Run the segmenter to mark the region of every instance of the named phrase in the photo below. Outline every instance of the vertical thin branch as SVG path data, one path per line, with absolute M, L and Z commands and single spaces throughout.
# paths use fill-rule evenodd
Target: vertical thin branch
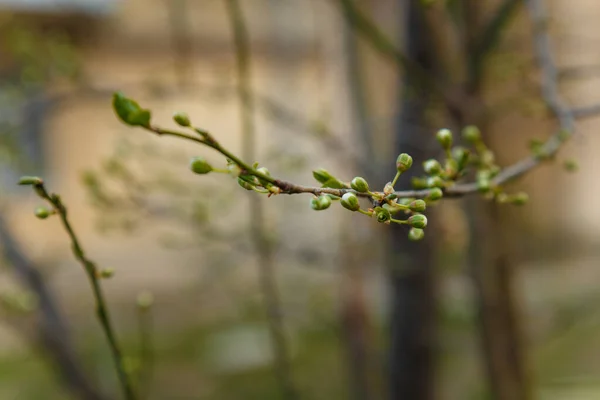
M 107 302 L 101 288 L 100 283 L 99 271 L 94 262 L 87 258 L 78 238 L 71 225 L 67 215 L 67 210 L 59 196 L 55 194 L 49 194 L 43 184 L 42 179 L 36 178 L 39 181 L 33 184 L 33 188 L 40 197 L 46 200 L 52 205 L 54 213 L 58 214 L 59 218 L 71 241 L 72 252 L 79 263 L 83 266 L 91 286 L 96 305 L 96 313 L 103 331 L 107 339 L 113 356 L 118 377 L 124 396 L 128 400 L 134 400 L 136 397 L 128 375 L 125 369 L 123 358 L 110 317 Z
M 138 297 L 138 303 L 136 308 L 136 312 L 138 321 L 139 337 L 139 358 L 141 366 L 141 370 L 139 376 L 138 389 L 139 397 L 144 399 L 147 395 L 148 387 L 154 371 L 153 333 L 153 324 L 152 295 L 147 292 L 142 292 Z
M 83 366 L 75 354 L 69 336 L 67 325 L 48 287 L 45 283 L 39 271 L 25 255 L 9 231 L 4 220 L 0 215 L 0 240 L 4 255 L 20 279 L 37 297 L 40 309 L 39 336 L 42 347 L 51 357 L 54 362 L 53 369 L 57 369 L 70 390 L 77 394 L 79 398 L 86 400 L 101 400 L 106 399 L 91 383 L 85 374 Z
M 285 399 L 293 399 L 298 396 L 292 380 L 290 354 L 289 347 L 285 334 L 282 307 L 276 281 L 274 255 L 272 244 L 266 236 L 264 222 L 264 207 L 257 196 L 250 196 L 250 208 L 251 224 L 250 233 L 258 254 L 260 286 L 262 290 L 267 311 L 267 317 L 273 350 L 274 360 L 274 370 Z M 251 85 L 251 66 L 249 36 L 241 7 L 238 0 L 225 0 L 234 38 L 234 43 L 236 58 L 238 86 L 242 124 L 242 148 L 243 158 L 247 160 L 254 160 L 256 151 L 255 128 L 254 117 L 256 107 Z

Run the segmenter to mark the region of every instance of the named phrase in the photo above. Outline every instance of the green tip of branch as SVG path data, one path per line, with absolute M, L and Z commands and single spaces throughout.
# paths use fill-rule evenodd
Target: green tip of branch
M 39 185 L 43 184 L 43 180 L 39 177 L 35 176 L 23 176 L 19 179 L 18 184 L 21 185 Z
M 121 121 L 126 124 L 132 126 L 139 126 L 148 128 L 150 127 L 151 113 L 149 110 L 141 108 L 137 102 L 128 98 L 122 92 L 114 93 L 112 102 L 114 111 Z

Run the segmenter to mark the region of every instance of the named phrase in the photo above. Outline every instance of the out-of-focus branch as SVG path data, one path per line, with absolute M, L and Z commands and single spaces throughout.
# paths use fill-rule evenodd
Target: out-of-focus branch
M 495 47 L 503 30 L 517 10 L 522 0 L 504 0 L 497 8 L 490 19 L 482 30 L 481 34 L 477 36 L 475 43 L 473 43 L 472 56 L 470 59 L 471 74 L 475 81 L 480 81 L 484 62 L 486 58 Z
M 89 280 L 96 304 L 96 313 L 101 326 L 109 344 L 114 360 L 117 373 L 123 392 L 124 398 L 128 400 L 136 400 L 136 396 L 128 374 L 125 369 L 122 353 L 117 341 L 115 331 L 112 325 L 106 300 L 100 285 L 101 272 L 97 267 L 94 262 L 87 257 L 73 228 L 67 215 L 67 209 L 58 195 L 49 193 L 46 189 L 43 180 L 37 177 L 23 177 L 19 183 L 22 185 L 28 185 L 32 186 L 37 195 L 48 202 L 52 207 L 52 211 L 42 210 L 40 216 L 45 218 L 52 214 L 58 214 L 62 224 L 71 241 L 72 252 L 76 259 L 82 266 Z
M 290 350 L 285 331 L 280 293 L 277 287 L 273 246 L 266 234 L 264 207 L 257 196 L 250 196 L 250 234 L 258 255 L 260 285 L 264 299 L 274 359 L 274 370 L 284 398 L 292 400 L 298 397 L 297 391 L 293 382 L 291 369 Z M 256 136 L 254 119 L 255 117 L 255 100 L 252 88 L 251 77 L 251 59 L 249 35 L 244 16 L 239 0 L 225 0 L 227 12 L 233 34 L 236 59 L 238 92 L 242 122 L 242 148 L 244 159 L 255 160 Z M 210 136 L 204 136 L 205 140 L 210 141 Z M 239 164 L 230 154 L 229 158 Z
M 71 391 L 77 394 L 79 398 L 87 400 L 101 400 L 106 399 L 91 383 L 85 373 L 85 368 L 74 352 L 67 326 L 51 293 L 38 270 L 25 255 L 9 230 L 4 218 L 0 215 L 0 241 L 4 256 L 10 264 L 21 281 L 36 295 L 39 306 L 39 339 L 43 348 L 51 357 L 54 361 L 53 367 L 57 368 Z

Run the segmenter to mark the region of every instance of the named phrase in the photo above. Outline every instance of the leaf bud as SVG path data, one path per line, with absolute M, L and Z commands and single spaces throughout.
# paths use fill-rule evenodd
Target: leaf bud
M 141 108 L 138 103 L 133 100 L 125 97 L 122 93 L 118 92 L 113 95 L 113 109 L 121 121 L 126 124 L 132 126 L 150 127 L 151 114 L 149 110 Z
M 243 188 L 247 190 L 253 190 L 254 186 L 248 182 L 243 179 L 239 177 L 238 177 L 237 181 L 239 185 Z
M 408 218 L 408 222 L 412 227 L 422 229 L 426 227 L 427 225 L 427 219 L 425 215 L 421 214 L 415 214 Z
M 414 227 L 410 229 L 408 236 L 409 240 L 414 241 L 418 241 L 424 238 L 424 231 L 423 229 L 415 228 Z
M 191 122 L 187 113 L 182 112 L 178 112 L 173 115 L 173 119 L 179 126 L 184 127 L 189 127 L 191 126 Z
M 19 179 L 18 184 L 21 185 L 39 185 L 43 184 L 43 180 L 40 178 L 36 176 L 23 176 Z
M 365 193 L 369 191 L 369 186 L 367 182 L 364 178 L 360 177 L 355 177 L 351 182 L 351 188 L 355 190 L 360 193 Z
M 313 177 L 319 182 L 323 184 L 330 180 L 335 180 L 337 179 L 333 176 L 326 170 L 322 168 L 313 171 Z
M 481 134 L 480 130 L 476 126 L 470 125 L 471 126 L 467 126 L 463 129 L 462 134 L 463 138 L 468 142 L 472 143 L 476 143 L 480 141 L 481 139 Z
M 190 167 L 191 171 L 197 174 L 207 174 L 212 171 L 212 166 L 202 157 L 193 157 L 190 163 Z
M 350 193 L 346 193 L 342 196 L 341 203 L 343 207 L 351 211 L 357 211 L 360 209 L 360 205 L 357 196 L 353 193 L 348 192 Z
M 457 162 L 459 171 L 463 170 L 466 167 L 469 160 L 470 153 L 469 150 L 468 150 L 463 147 L 455 147 L 452 152 L 453 159 Z
M 99 271 L 99 277 L 105 279 L 107 279 L 113 277 L 115 273 L 115 270 L 112 268 L 106 268 Z
M 426 160 L 423 164 L 424 171 L 429 175 L 439 175 L 442 169 L 440 164 L 437 160 L 433 159 L 428 159 L 430 160 Z
M 411 156 L 405 153 L 401 153 L 397 158 L 396 164 L 397 170 L 398 172 L 402 173 L 410 169 L 413 163 L 413 160 Z
M 437 140 L 443 148 L 447 150 L 451 148 L 453 141 L 453 137 L 452 132 L 448 129 L 442 129 L 437 132 L 436 137 Z
M 35 216 L 40 219 L 44 219 L 48 218 L 51 214 L 51 211 L 46 208 L 47 207 L 39 206 L 41 207 L 37 207 L 34 212 Z
M 441 199 L 443 197 L 443 193 L 441 189 L 439 188 L 434 188 L 430 190 L 429 193 L 426 198 L 427 200 L 434 201 Z
M 420 199 L 412 201 L 409 205 L 408 205 L 411 211 L 416 212 L 422 212 L 426 210 L 426 202 L 423 200 Z

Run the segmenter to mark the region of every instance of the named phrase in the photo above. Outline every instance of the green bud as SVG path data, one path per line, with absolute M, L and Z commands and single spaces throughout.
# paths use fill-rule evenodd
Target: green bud
M 23 176 L 19 179 L 18 184 L 21 185 L 39 185 L 43 184 L 43 180 L 40 178 L 36 176 Z
M 257 171 L 267 176 L 271 176 L 271 175 L 269 171 L 266 167 L 261 167 L 257 169 Z
M 364 178 L 360 177 L 355 177 L 351 182 L 351 188 L 355 190 L 360 193 L 365 193 L 369 191 L 369 186 L 367 182 Z
M 521 192 L 509 197 L 510 198 L 510 202 L 515 205 L 523 205 L 527 203 L 529 199 L 529 197 L 527 193 Z
M 333 176 L 326 170 L 322 168 L 318 169 L 313 171 L 313 177 L 319 182 L 323 184 L 331 180 L 338 180 Z
M 427 179 L 416 177 L 412 177 L 411 180 L 412 187 L 415 189 L 424 189 L 428 188 L 428 186 Z
M 254 186 L 248 182 L 243 179 L 239 177 L 238 177 L 237 181 L 239 185 L 243 188 L 247 190 L 253 190 Z
M 118 92 L 113 95 L 113 109 L 122 122 L 131 126 L 137 126 L 148 127 L 150 126 L 151 114 L 149 110 L 141 108 L 137 102 L 124 96 L 121 92 Z
M 391 217 L 390 211 L 388 209 L 381 207 L 375 207 L 374 211 L 378 222 L 383 223 L 390 221 Z
M 185 127 L 189 127 L 191 126 L 191 122 L 187 113 L 181 112 L 177 113 L 173 115 L 173 120 L 180 126 Z
M 431 188 L 434 187 L 442 187 L 444 186 L 444 182 L 442 178 L 438 176 L 434 176 L 427 178 L 427 187 Z
M 415 200 L 413 201 L 408 205 L 411 211 L 416 212 L 422 212 L 426 210 L 426 203 L 424 200 L 418 199 L 420 200 Z
M 453 141 L 453 137 L 452 132 L 448 129 L 442 129 L 437 132 L 436 137 L 437 140 L 444 149 L 450 149 L 452 145 Z
M 99 277 L 105 279 L 110 278 L 114 276 L 115 270 L 112 268 L 106 268 L 99 271 Z
M 332 201 L 330 196 L 328 195 L 323 195 L 318 198 L 320 209 L 320 210 L 324 210 L 330 207 Z
M 347 209 L 351 211 L 357 211 L 360 209 L 360 205 L 358 199 L 356 195 L 352 193 L 345 193 L 342 197 L 341 202 L 342 206 Z
M 578 169 L 578 164 L 573 160 L 565 160 L 563 166 L 567 172 L 576 172 Z
M 408 222 L 412 227 L 422 229 L 426 227 L 427 225 L 427 219 L 425 215 L 421 214 L 415 214 L 410 217 L 409 216 Z
M 401 153 L 397 158 L 396 164 L 397 170 L 397 171 L 401 173 L 406 171 L 411 168 L 412 164 L 413 164 L 413 160 L 411 156 L 405 153 Z
M 447 177 L 451 178 L 455 178 L 459 171 L 459 167 L 458 163 L 455 159 L 451 158 L 453 159 L 447 159 L 445 163 L 445 167 L 444 170 Z
M 425 172 L 429 175 L 436 175 L 440 174 L 442 169 L 440 164 L 437 160 L 433 159 L 429 159 L 423 163 L 423 167 Z
M 457 162 L 458 166 L 458 170 L 461 171 L 466 167 L 469 160 L 470 153 L 469 150 L 468 150 L 463 147 L 455 147 L 452 152 L 453 159 Z
M 314 197 L 310 199 L 310 206 L 313 210 L 317 211 L 321 210 L 320 204 L 319 201 L 320 200 L 316 197 Z
M 38 207 L 37 207 L 34 212 L 35 216 L 40 219 L 44 219 L 48 218 L 51 214 L 51 211 L 46 208 L 42 206 Z
M 485 150 L 480 156 L 481 157 L 480 160 L 484 165 L 489 165 L 493 164 L 495 160 L 495 156 L 493 152 L 489 150 Z
M 212 170 L 212 166 L 202 157 L 194 157 L 191 161 L 190 163 L 190 167 L 191 171 L 197 174 L 207 174 L 211 172 Z
M 408 235 L 409 240 L 414 241 L 418 241 L 424 238 L 424 231 L 423 229 L 415 228 L 411 228 Z
M 489 192 L 491 188 L 491 182 L 488 178 L 482 177 L 477 179 L 476 184 L 477 188 L 479 192 L 484 193 Z
M 154 301 L 154 297 L 152 293 L 148 291 L 143 291 L 138 295 L 137 300 L 137 305 L 139 309 L 146 310 L 148 309 L 153 305 Z
M 436 201 L 442 198 L 443 197 L 443 193 L 441 189 L 439 188 L 432 188 L 426 198 L 428 200 L 432 201 Z
M 480 141 L 481 139 L 481 133 L 479 129 L 475 126 L 470 125 L 472 126 L 468 126 L 463 129 L 462 134 L 463 138 L 468 142 L 472 143 L 476 143 Z

